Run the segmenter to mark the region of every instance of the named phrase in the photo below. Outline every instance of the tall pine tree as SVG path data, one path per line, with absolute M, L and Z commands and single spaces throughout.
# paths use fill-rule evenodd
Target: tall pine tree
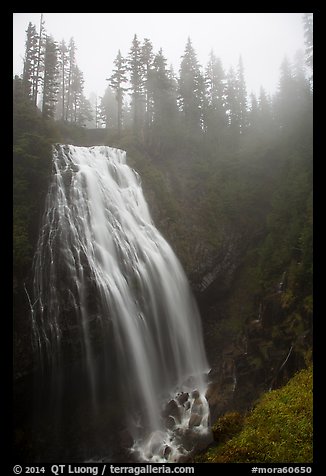
M 170 141 L 176 130 L 178 111 L 176 100 L 176 94 L 175 83 L 171 73 L 167 68 L 167 61 L 163 54 L 162 48 L 154 57 L 151 83 L 152 91 L 152 126 L 151 128 L 156 148 L 161 150 L 162 145 L 165 138 L 165 142 Z
M 247 127 L 247 96 L 243 64 L 242 57 L 240 56 L 238 65 L 237 74 L 237 91 L 238 113 L 239 117 L 238 118 L 239 131 L 241 135 L 244 133 Z
M 184 114 L 184 118 L 187 131 L 192 134 L 202 130 L 203 126 L 203 116 L 202 114 L 204 98 L 204 79 L 201 73 L 196 54 L 191 42 L 190 37 L 188 39 L 182 59 L 180 67 L 179 88 L 179 102 L 181 110 Z
M 66 105 L 67 93 L 67 89 L 68 57 L 68 49 L 66 45 L 65 40 L 62 40 L 59 45 L 58 51 L 59 71 L 59 80 L 60 86 L 59 84 L 58 103 L 56 113 L 56 117 L 59 119 L 65 120 Z
M 226 93 L 226 104 L 228 120 L 228 125 L 235 133 L 239 133 L 239 109 L 237 89 L 238 89 L 237 80 L 235 72 L 233 67 L 231 66 L 227 74 Z
M 116 96 L 109 85 L 108 85 L 103 96 L 100 99 L 99 110 L 101 123 L 104 124 L 105 128 L 109 129 L 109 128 L 113 129 L 118 128 L 117 117 L 118 119 L 118 104 Z M 121 112 L 121 117 L 123 115 Z
M 306 47 L 305 52 L 306 63 L 309 68 L 310 68 L 311 74 L 311 79 L 312 81 L 313 73 L 313 19 L 313 14 L 311 13 L 305 13 L 303 17 L 304 32 L 305 46 Z
M 25 52 L 23 74 L 23 88 L 25 95 L 31 99 L 35 103 L 34 99 L 35 91 L 35 80 L 37 68 L 38 50 L 38 44 L 39 38 L 37 34 L 36 27 L 30 21 L 26 32 Z
M 74 71 L 76 67 L 76 46 L 73 37 L 69 40 L 68 51 L 67 74 L 66 86 L 66 90 L 65 113 L 65 120 L 72 120 L 73 115 L 72 96 L 72 86 Z
M 214 52 L 211 51 L 208 64 L 206 68 L 205 75 L 206 91 L 207 105 L 205 109 L 205 129 L 212 139 L 213 137 L 216 144 L 220 143 L 222 137 L 225 132 L 225 128 L 227 124 L 227 119 L 225 103 L 225 73 L 223 69 L 221 60 L 215 56 Z
M 144 119 L 144 65 L 142 59 L 142 49 L 136 34 L 135 33 L 132 43 L 127 62 L 128 62 L 128 70 L 130 74 L 131 105 L 133 113 L 133 122 L 134 134 L 139 135 L 142 130 Z
M 259 111 L 259 129 L 263 134 L 271 136 L 272 131 L 274 131 L 275 124 L 274 120 L 273 111 L 273 107 L 271 99 L 266 93 L 263 87 L 261 87 L 259 97 L 258 103 Z
M 296 99 L 296 86 L 292 67 L 287 57 L 284 57 L 280 68 L 281 72 L 278 91 L 274 101 L 274 106 L 277 123 L 280 130 L 287 134 L 293 123 Z
M 153 45 L 149 39 L 145 38 L 143 43 L 141 55 L 141 59 L 143 64 L 144 72 L 144 85 L 145 107 L 145 128 L 147 132 L 152 121 L 152 117 L 153 111 L 152 112 L 153 102 L 153 93 L 152 76 L 153 58 L 154 60 Z
M 56 43 L 51 36 L 47 36 L 45 46 L 44 69 L 43 94 L 43 98 L 42 111 L 43 117 L 48 118 L 54 118 L 56 102 L 57 102 L 58 84 L 58 67 L 57 52 L 58 48 Z
M 127 82 L 126 71 L 126 60 L 122 57 L 120 49 L 114 62 L 115 68 L 113 69 L 113 73 L 109 79 L 109 84 L 112 89 L 115 93 L 117 104 L 117 117 L 118 135 L 120 138 L 122 128 L 123 114 L 123 100 L 125 92 L 128 89 L 123 85 Z
M 44 70 L 44 55 L 45 49 L 46 35 L 44 25 L 43 14 L 41 14 L 40 21 L 40 31 L 38 37 L 37 55 L 36 60 L 35 77 L 33 83 L 33 96 L 34 104 L 37 105 L 38 95 L 39 91 L 39 87 L 42 82 L 42 77 L 41 75 Z

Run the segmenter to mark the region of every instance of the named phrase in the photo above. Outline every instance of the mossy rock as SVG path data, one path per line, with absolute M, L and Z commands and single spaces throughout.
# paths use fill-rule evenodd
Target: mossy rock
M 212 430 L 214 441 L 218 442 L 218 443 L 226 441 L 240 432 L 243 426 L 244 416 L 237 412 L 229 412 L 224 415 L 218 419 L 214 425 L 212 426 Z

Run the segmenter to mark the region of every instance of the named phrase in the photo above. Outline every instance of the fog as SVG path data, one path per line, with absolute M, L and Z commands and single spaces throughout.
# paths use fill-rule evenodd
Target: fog
M 245 76 L 248 95 L 252 92 L 258 94 L 261 84 L 270 95 L 276 91 L 279 79 L 280 65 L 285 55 L 291 61 L 296 51 L 304 48 L 303 13 L 44 13 L 46 31 L 57 41 L 64 39 L 68 42 L 73 36 L 77 46 L 77 62 L 84 75 L 86 96 L 93 92 L 102 96 L 107 85 L 106 79 L 111 75 L 114 60 L 119 48 L 123 56 L 128 56 L 134 34 L 141 40 L 149 37 L 156 53 L 162 46 L 164 56 L 178 73 L 180 65 L 180 59 L 184 52 L 187 38 L 191 38 L 199 63 L 205 68 L 211 49 L 222 61 L 225 72 L 232 66 L 236 67 L 241 53 L 245 71 Z M 22 71 L 27 26 L 30 21 L 39 28 L 40 13 L 13 13 L 13 73 L 20 75 Z

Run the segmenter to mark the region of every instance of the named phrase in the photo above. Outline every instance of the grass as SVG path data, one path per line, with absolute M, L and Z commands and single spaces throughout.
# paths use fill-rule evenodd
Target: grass
M 235 427 L 237 434 L 227 441 L 209 449 L 200 459 L 204 462 L 229 463 L 243 462 L 248 463 L 309 463 L 313 461 L 312 443 L 313 439 L 313 419 L 312 368 L 308 368 L 300 371 L 282 388 L 269 392 L 263 395 L 253 410 L 245 417 L 243 426 L 239 433 L 239 425 Z M 219 428 L 224 421 L 220 419 L 213 427 Z

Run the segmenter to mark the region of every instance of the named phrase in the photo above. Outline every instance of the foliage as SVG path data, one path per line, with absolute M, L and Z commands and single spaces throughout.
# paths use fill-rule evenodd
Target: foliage
M 57 100 L 58 86 L 58 79 L 57 81 L 58 73 L 57 46 L 56 42 L 49 36 L 47 36 L 45 46 L 44 67 L 43 90 L 43 97 L 42 112 L 44 118 L 54 118 L 55 112 L 55 108 Z
M 204 93 L 204 79 L 199 67 L 197 57 L 190 38 L 188 38 L 184 54 L 182 57 L 180 68 L 179 91 L 179 101 L 181 109 L 183 113 L 187 131 L 191 134 L 195 133 L 201 128 L 202 118 L 201 112 L 203 103 Z
M 21 279 L 29 272 L 32 259 L 32 255 L 38 234 L 38 227 L 42 204 L 46 193 L 51 169 L 51 144 L 58 139 L 58 134 L 52 123 L 44 120 L 39 110 L 22 94 L 22 80 L 16 78 L 14 82 L 14 103 L 13 108 L 14 130 L 13 153 L 13 229 L 14 273 L 15 283 L 17 279 Z
M 313 437 L 312 422 L 312 367 L 297 373 L 284 387 L 264 394 L 249 415 L 245 417 L 243 430 L 224 444 L 214 448 L 210 448 L 202 458 L 205 462 L 224 463 L 238 462 L 251 463 L 307 463 L 312 462 L 312 441 Z M 226 416 L 216 422 L 215 428 L 220 429 L 229 420 L 230 416 Z
M 123 98 L 126 88 L 122 85 L 127 82 L 125 60 L 122 56 L 120 50 L 119 50 L 116 58 L 114 62 L 115 68 L 111 77 L 110 78 L 110 85 L 115 92 L 115 96 L 117 101 L 117 114 L 118 132 L 119 137 L 121 133 L 122 121 L 122 114 Z M 108 120 L 105 121 L 108 123 Z
M 212 426 L 212 430 L 213 436 L 215 441 L 219 443 L 224 442 L 240 432 L 243 426 L 244 416 L 237 412 L 229 412 L 219 418 L 216 423 Z
M 305 55 L 306 53 L 306 62 L 312 72 L 313 64 L 313 14 L 309 13 L 305 13 L 304 16 L 303 20 L 304 28 L 305 44 L 306 48 Z

